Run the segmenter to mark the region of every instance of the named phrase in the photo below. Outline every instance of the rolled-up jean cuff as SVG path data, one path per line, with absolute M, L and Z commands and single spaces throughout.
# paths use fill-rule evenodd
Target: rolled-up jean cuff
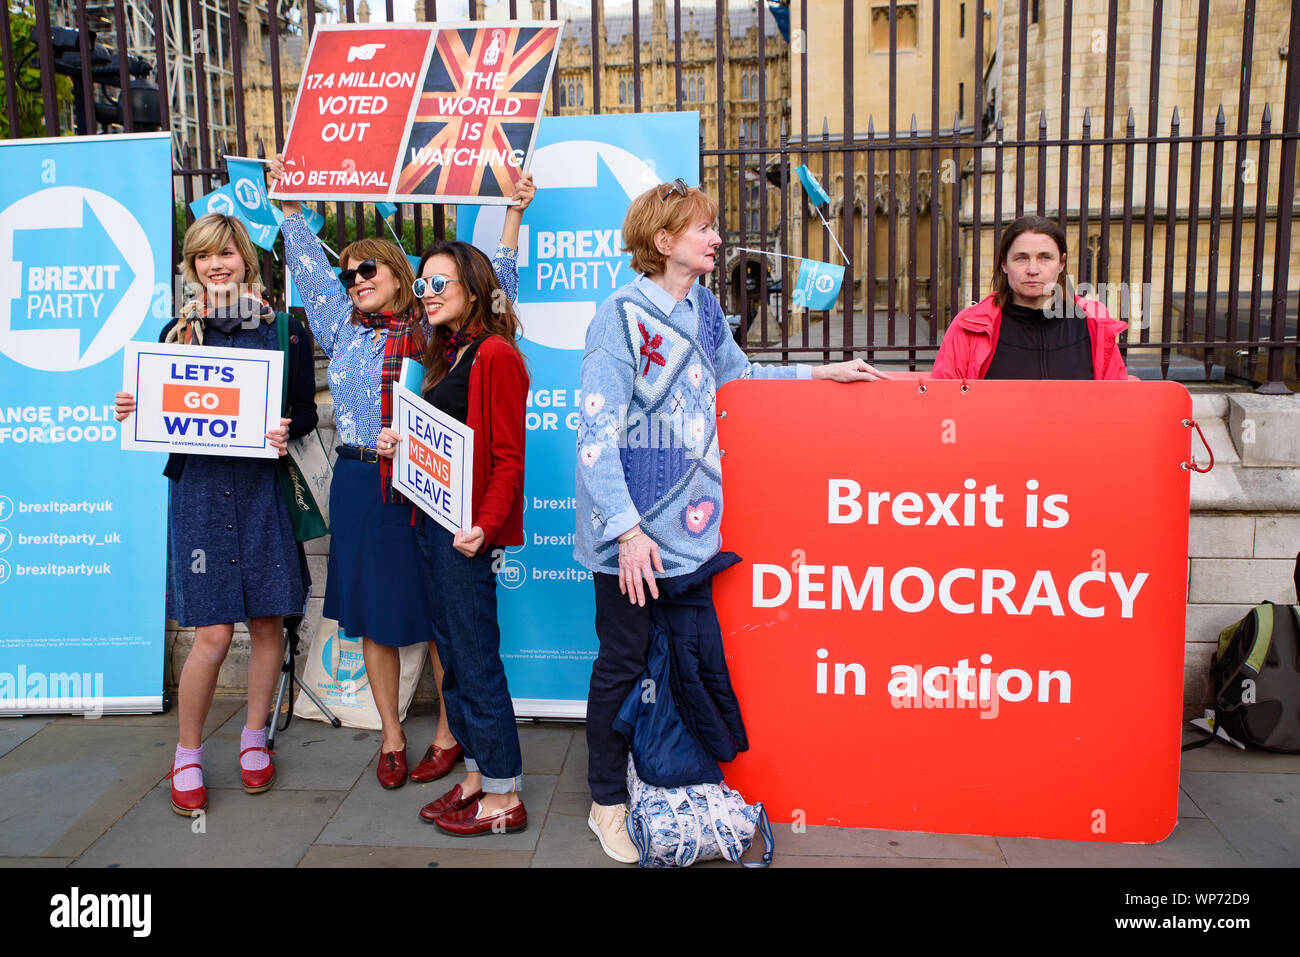
M 485 777 L 481 778 L 481 788 L 485 793 L 494 794 L 505 794 L 522 791 L 522 776 L 501 779 Z M 468 773 L 481 773 L 478 764 L 474 759 L 466 757 L 464 762 Z

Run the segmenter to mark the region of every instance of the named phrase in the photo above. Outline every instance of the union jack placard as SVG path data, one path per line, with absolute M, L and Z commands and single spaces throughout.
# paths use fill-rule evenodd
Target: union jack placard
M 320 26 L 313 36 L 285 147 L 287 174 L 271 195 L 283 198 L 505 204 L 528 165 L 558 52 L 562 22 L 480 22 L 450 24 L 341 24 Z

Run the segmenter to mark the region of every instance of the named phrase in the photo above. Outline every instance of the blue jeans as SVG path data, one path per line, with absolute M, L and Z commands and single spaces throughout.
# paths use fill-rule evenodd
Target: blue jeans
M 443 667 L 442 702 L 452 734 L 463 747 L 467 771 L 481 773 L 484 793 L 507 794 L 522 787 L 522 758 L 513 708 L 500 652 L 500 635 L 497 618 L 496 585 L 491 549 L 485 546 L 474 558 L 467 558 L 452 547 L 453 535 L 431 519 L 421 515 L 417 535 L 423 559 L 421 569 L 423 583 L 430 600 L 434 639 Z

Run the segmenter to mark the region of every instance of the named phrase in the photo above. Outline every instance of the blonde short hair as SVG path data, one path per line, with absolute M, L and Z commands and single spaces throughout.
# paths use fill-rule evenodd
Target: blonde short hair
M 260 275 L 255 248 L 243 224 L 238 218 L 219 213 L 209 213 L 197 219 L 185 233 L 182 251 L 182 271 L 186 286 L 203 289 L 194 265 L 197 255 L 219 253 L 229 243 L 233 244 L 244 262 L 246 271 L 244 283 L 260 292 L 261 286 Z
M 401 315 L 420 304 L 412 290 L 415 275 L 403 249 L 392 241 L 376 237 L 363 237 L 343 247 L 340 253 L 339 263 L 342 268 L 356 268 L 357 264 L 372 259 L 387 266 L 394 275 L 398 284 L 397 298 L 393 305 L 393 315 Z M 358 322 L 354 310 L 353 321 Z
M 665 270 L 666 258 L 655 245 L 655 236 L 659 229 L 664 229 L 672 236 L 677 236 L 694 223 L 702 221 L 712 223 L 717 216 L 718 210 L 717 202 L 697 188 L 688 189 L 684 195 L 677 191 L 669 192 L 666 198 L 660 198 L 666 187 L 663 183 L 646 191 L 634 199 L 628 209 L 622 227 L 623 251 L 632 253 L 632 270 L 655 276 Z

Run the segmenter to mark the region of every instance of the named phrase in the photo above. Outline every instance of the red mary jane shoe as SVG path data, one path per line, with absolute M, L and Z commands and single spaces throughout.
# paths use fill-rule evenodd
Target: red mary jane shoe
M 172 781 L 171 790 L 171 801 L 174 812 L 183 816 L 190 817 L 195 813 L 206 810 L 207 802 L 206 790 L 204 786 L 188 790 L 178 790 L 175 785 L 175 776 L 182 771 L 192 768 L 198 768 L 201 772 L 202 766 L 196 762 L 179 767 L 174 767 L 166 778 Z
M 255 794 L 264 792 L 271 788 L 275 777 L 274 763 L 269 758 L 275 753 L 264 747 L 247 748 L 240 752 L 241 766 L 240 770 L 242 787 L 248 794 Z M 268 755 L 268 765 L 264 768 L 257 770 L 247 770 L 242 767 L 242 756 L 251 751 L 262 751 Z

